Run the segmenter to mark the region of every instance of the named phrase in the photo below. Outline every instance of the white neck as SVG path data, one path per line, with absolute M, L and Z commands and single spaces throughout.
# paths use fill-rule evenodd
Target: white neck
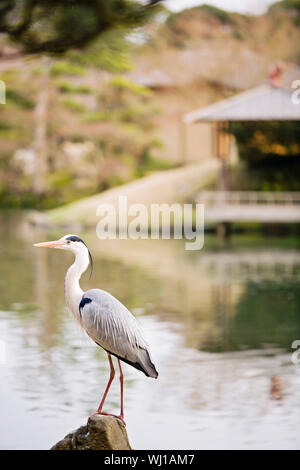
M 79 304 L 84 293 L 81 288 L 79 282 L 81 275 L 85 272 L 88 267 L 89 263 L 89 256 L 87 248 L 83 244 L 82 248 L 75 253 L 75 259 L 74 263 L 70 266 L 66 274 L 64 287 L 65 289 L 65 298 L 67 306 L 77 321 L 81 322 L 79 310 Z

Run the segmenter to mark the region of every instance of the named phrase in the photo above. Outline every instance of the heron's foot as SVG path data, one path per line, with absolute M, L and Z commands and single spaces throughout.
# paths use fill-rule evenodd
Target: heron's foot
M 88 424 L 90 419 L 94 416 L 100 415 L 111 416 L 115 417 L 121 420 L 126 427 L 126 423 L 123 416 L 109 413 L 104 412 L 100 411 L 97 411 L 93 413 L 88 417 L 87 424 Z
M 126 423 L 123 416 L 109 413 L 103 412 L 102 411 L 100 412 L 95 413 L 97 414 L 109 416 L 112 416 L 117 418 L 121 420 L 126 427 Z
M 94 416 L 98 415 L 100 413 L 97 411 L 88 416 L 87 423 L 88 424 L 91 418 Z

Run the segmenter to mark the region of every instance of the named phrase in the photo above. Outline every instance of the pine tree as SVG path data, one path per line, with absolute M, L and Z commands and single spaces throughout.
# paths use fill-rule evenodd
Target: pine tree
M 136 0 L 16 0 L 1 0 L 0 9 L 0 32 L 8 35 L 12 40 L 21 45 L 24 52 L 33 53 L 62 53 L 74 48 L 81 48 L 107 31 L 120 26 L 129 28 L 144 24 L 150 15 L 154 13 L 155 7 L 161 0 L 149 0 L 145 3 Z

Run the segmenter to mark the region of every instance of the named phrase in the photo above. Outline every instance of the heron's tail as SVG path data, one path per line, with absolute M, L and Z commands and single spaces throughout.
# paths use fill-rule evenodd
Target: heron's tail
M 106 352 L 114 356 L 135 368 L 138 370 L 142 371 L 147 377 L 157 378 L 158 377 L 158 373 L 151 359 L 149 352 L 145 349 L 140 348 L 136 363 L 134 362 L 122 357 L 117 354 L 110 351 L 106 349 Z
M 140 349 L 139 358 L 139 363 L 141 367 L 141 369 L 145 374 L 145 375 L 149 377 L 156 378 L 158 377 L 158 373 L 149 353 L 149 351 L 145 349 Z

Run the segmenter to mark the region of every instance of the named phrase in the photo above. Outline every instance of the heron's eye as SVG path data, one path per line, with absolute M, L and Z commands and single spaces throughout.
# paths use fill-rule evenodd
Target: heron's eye
M 70 244 L 72 242 L 69 240 L 67 240 L 67 244 Z

